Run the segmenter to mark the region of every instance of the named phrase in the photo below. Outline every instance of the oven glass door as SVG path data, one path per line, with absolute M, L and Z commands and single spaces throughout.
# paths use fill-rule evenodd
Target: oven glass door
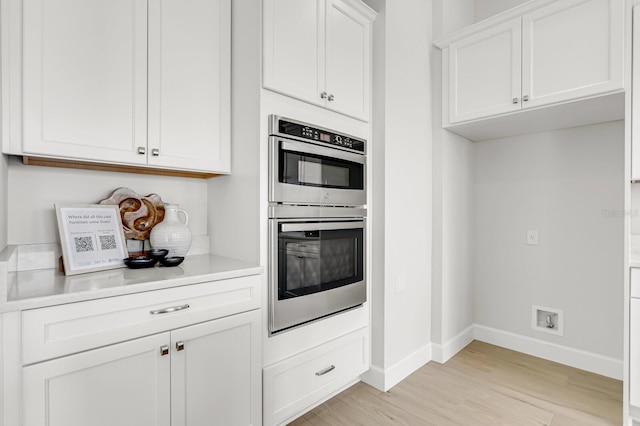
M 299 204 L 352 205 L 362 205 L 366 204 L 365 178 L 366 174 L 366 163 L 364 155 L 349 152 L 338 149 L 319 146 L 314 144 L 271 137 L 270 142 L 271 150 L 269 170 L 270 175 L 269 202 Z
M 359 306 L 366 302 L 365 257 L 365 221 L 362 217 L 352 219 L 308 219 L 270 219 L 271 247 L 270 251 L 271 267 L 269 293 L 269 330 L 271 334 L 287 330 L 300 325 Z
M 277 296 L 278 300 L 290 299 L 321 292 L 363 281 L 364 273 L 364 260 L 363 221 L 350 222 L 282 223 L 278 225 L 278 283 Z
M 305 186 L 354 190 L 364 190 L 364 165 L 359 163 L 333 157 L 329 157 L 316 154 L 281 149 L 279 153 L 279 162 L 278 179 L 281 183 Z

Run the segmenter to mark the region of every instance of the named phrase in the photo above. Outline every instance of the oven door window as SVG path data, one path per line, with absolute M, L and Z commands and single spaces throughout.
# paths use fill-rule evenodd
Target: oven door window
M 280 168 L 278 172 L 279 182 L 296 185 L 329 188 L 361 190 L 364 188 L 364 165 L 355 162 L 313 154 L 281 149 L 279 153 L 279 160 Z
M 358 282 L 363 280 L 363 228 L 326 230 L 302 230 L 287 232 L 283 232 L 280 226 L 278 240 L 278 300 L 293 298 L 336 288 Z

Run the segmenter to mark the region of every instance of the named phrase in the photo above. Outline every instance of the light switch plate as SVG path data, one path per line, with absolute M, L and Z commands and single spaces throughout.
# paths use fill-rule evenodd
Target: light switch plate
M 538 230 L 527 230 L 527 240 L 526 240 L 528 245 L 538 245 Z

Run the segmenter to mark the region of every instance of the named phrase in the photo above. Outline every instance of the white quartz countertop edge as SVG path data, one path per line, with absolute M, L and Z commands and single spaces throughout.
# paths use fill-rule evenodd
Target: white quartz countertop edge
M 228 258 L 211 255 L 188 256 L 181 266 L 166 268 L 153 268 L 133 270 L 126 268 L 69 276 L 65 276 L 53 269 L 31 271 L 11 272 L 0 278 L 5 280 L 0 285 L 6 287 L 0 294 L 0 313 L 24 310 L 144 292 L 260 274 L 264 271 L 261 266 Z

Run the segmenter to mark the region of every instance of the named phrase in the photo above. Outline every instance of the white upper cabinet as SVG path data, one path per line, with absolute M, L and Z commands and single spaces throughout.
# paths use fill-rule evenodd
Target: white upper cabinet
M 523 54 L 522 58 L 523 80 L 522 92 L 523 100 L 523 107 L 532 107 L 610 92 L 623 89 L 623 51 L 624 43 L 623 0 L 571 0 L 555 2 L 544 8 L 539 9 L 523 16 L 522 21 Z
M 552 1 L 541 0 L 530 2 L 436 42 L 443 50 L 443 127 L 449 127 L 462 123 L 506 114 L 537 107 L 560 104 L 624 90 L 624 2 L 617 0 L 564 0 Z
M 146 103 L 147 33 L 146 0 L 118 0 L 105 2 L 100 0 L 24 0 L 23 31 L 23 91 L 24 101 L 23 152 L 54 156 L 115 161 L 142 165 L 147 161 L 136 153 L 136 146 L 146 146 Z
M 230 63 L 230 0 L 156 0 L 149 2 L 149 106 L 148 163 L 153 166 L 226 172 L 230 171 Z
M 358 0 L 264 0 L 264 28 L 263 87 L 364 121 L 369 120 L 371 71 L 371 24 L 376 15 L 372 10 Z
M 3 50 L 3 108 L 11 112 L 3 116 L 4 137 L 3 152 L 11 154 L 178 170 L 224 173 L 230 172 L 230 0 L 3 0 L 3 13 L 10 14 L 2 31 L 3 44 L 10 48 Z
M 452 123 L 508 112 L 520 109 L 521 67 L 520 57 L 521 42 L 520 19 L 514 19 L 451 44 L 447 52 L 450 69 L 449 80 L 450 89 L 449 116 Z
M 324 66 L 322 54 L 324 50 L 324 4 L 317 0 L 264 0 L 264 28 L 263 81 L 264 87 L 281 92 L 311 103 L 320 104 L 320 94 L 324 89 Z

